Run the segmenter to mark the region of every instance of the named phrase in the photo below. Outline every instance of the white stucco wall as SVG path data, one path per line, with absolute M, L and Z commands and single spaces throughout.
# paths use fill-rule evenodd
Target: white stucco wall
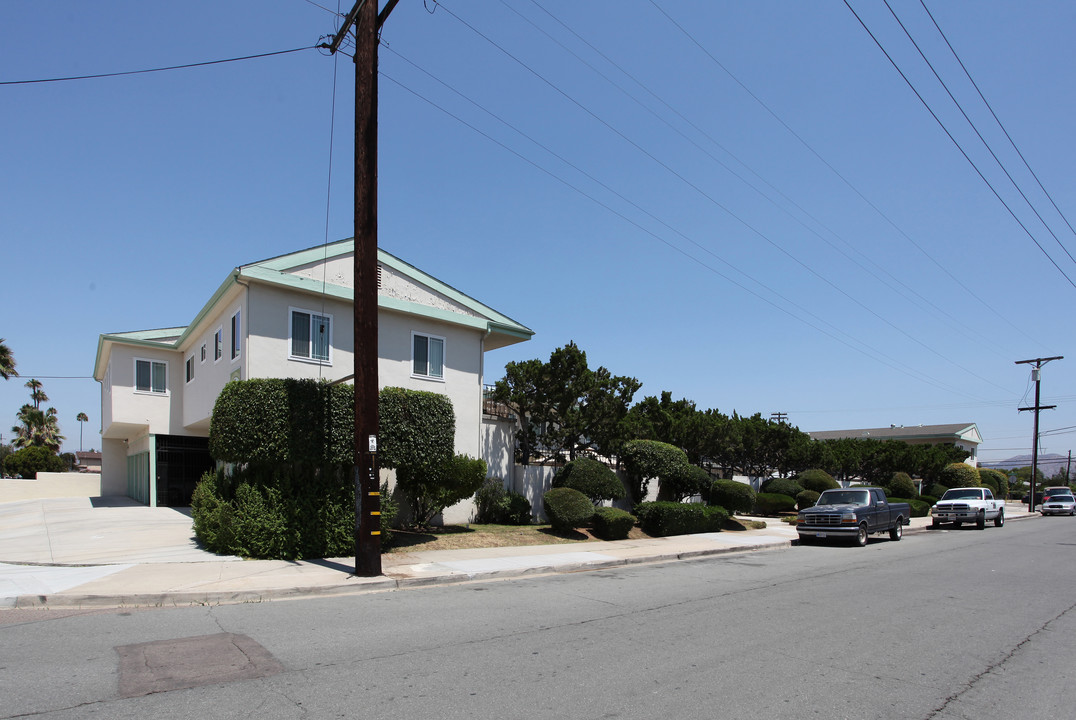
M 117 433 L 113 427 L 117 424 L 148 427 L 151 433 L 169 433 L 182 425 L 183 393 L 183 367 L 180 353 L 171 350 L 113 344 L 110 358 L 111 393 L 102 393 L 102 418 L 111 418 L 111 422 L 103 427 L 103 437 L 116 437 Z M 164 394 L 143 393 L 135 390 L 135 359 L 163 362 L 167 365 L 166 387 L 168 391 Z M 110 402 L 111 407 L 106 410 L 104 404 Z M 126 430 L 119 430 L 119 436 L 123 436 Z M 180 387 L 177 393 L 177 380 Z

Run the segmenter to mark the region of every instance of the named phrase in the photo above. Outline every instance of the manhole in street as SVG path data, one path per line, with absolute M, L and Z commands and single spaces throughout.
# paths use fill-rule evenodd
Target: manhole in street
M 241 634 L 222 633 L 213 635 L 150 642 L 116 647 L 119 658 L 119 692 L 122 697 L 136 697 L 154 693 L 270 676 L 282 671 L 283 667 L 266 649 L 249 637 Z

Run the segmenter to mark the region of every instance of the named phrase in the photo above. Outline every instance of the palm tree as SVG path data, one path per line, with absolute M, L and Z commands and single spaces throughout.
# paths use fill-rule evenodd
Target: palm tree
M 58 423 L 58 413 L 54 407 L 49 407 L 46 412 L 41 434 L 42 445 L 57 454 L 65 437 L 61 435 Z
M 12 430 L 15 435 L 12 441 L 12 445 L 17 448 L 36 446 L 44 447 L 54 452 L 58 451 L 65 437 L 60 434 L 59 429 L 56 409 L 50 407 L 47 411 L 43 411 L 28 404 L 24 404 L 17 415 L 20 425 L 13 426 Z
M 38 379 L 31 379 L 25 383 L 25 387 L 30 388 L 31 392 L 31 399 L 33 400 L 35 409 L 39 409 L 41 404 L 49 399 L 42 389 L 43 385 Z
M 0 337 L 0 378 L 6 380 L 12 377 L 17 377 L 18 373 L 15 369 L 16 363 L 10 350 L 6 344 L 4 339 Z
M 80 453 L 83 449 L 83 423 L 88 421 L 89 419 L 86 413 L 82 412 L 79 412 L 75 420 L 80 423 Z

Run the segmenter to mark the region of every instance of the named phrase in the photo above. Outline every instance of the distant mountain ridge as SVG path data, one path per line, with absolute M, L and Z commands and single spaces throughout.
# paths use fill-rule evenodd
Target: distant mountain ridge
M 1038 468 L 1048 479 L 1068 467 L 1068 456 L 1054 453 L 1038 455 Z M 1004 460 L 980 463 L 981 467 L 1003 470 L 1029 466 L 1033 463 L 1031 454 L 1017 456 Z

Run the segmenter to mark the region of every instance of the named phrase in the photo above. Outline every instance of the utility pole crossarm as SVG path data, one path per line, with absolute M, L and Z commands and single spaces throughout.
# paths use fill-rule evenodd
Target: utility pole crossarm
M 1053 406 L 1041 406 L 1040 401 L 1041 369 L 1044 364 L 1054 360 L 1061 360 L 1064 356 L 1055 356 L 1047 358 L 1037 358 L 1028 360 L 1018 361 L 1014 364 L 1033 364 L 1032 378 L 1035 383 L 1035 405 L 1031 407 L 1019 408 L 1018 411 L 1034 411 L 1032 458 L 1032 465 L 1030 481 L 1029 510 L 1033 513 L 1035 506 L 1036 483 L 1038 468 L 1039 424 L 1039 414 L 1041 410 L 1057 408 Z
M 318 47 L 328 47 L 330 54 L 335 54 L 346 37 L 351 28 L 356 22 L 367 0 L 358 0 L 346 17 L 330 44 Z M 376 29 L 379 30 L 399 1 L 400 0 L 388 0 L 385 6 L 377 16 Z

